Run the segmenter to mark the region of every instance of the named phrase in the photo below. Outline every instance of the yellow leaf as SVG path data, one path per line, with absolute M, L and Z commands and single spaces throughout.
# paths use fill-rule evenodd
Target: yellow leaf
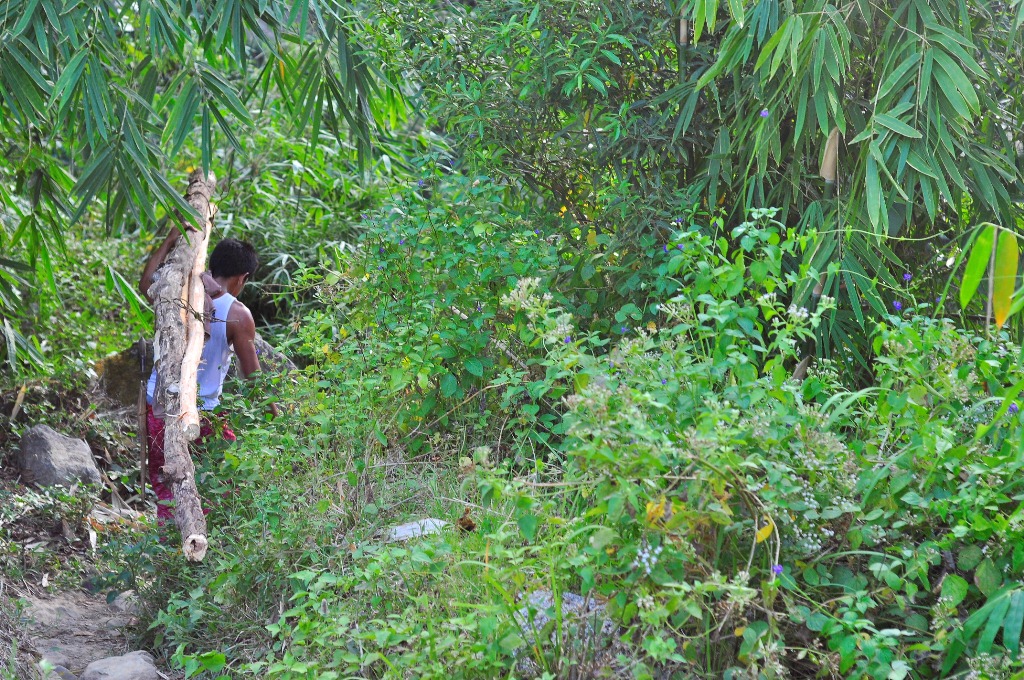
M 746 627 L 740 626 L 742 627 L 737 627 L 734 631 L 734 635 L 737 637 L 742 637 L 746 629 Z
M 996 326 L 1001 327 L 1008 318 L 1012 302 L 1018 268 L 1019 250 L 1016 236 L 1008 230 L 1002 230 L 999 235 L 994 268 L 992 309 Z
M 285 76 L 285 66 L 282 60 L 279 60 L 279 70 L 280 76 L 283 80 Z
M 756 543 L 760 543 L 768 539 L 771 535 L 774 529 L 774 524 L 769 516 L 765 516 L 766 525 L 757 531 L 756 536 Z
M 646 515 L 648 524 L 654 524 L 663 518 L 665 514 L 666 502 L 666 498 L 662 496 L 658 503 L 650 502 L 646 503 Z
M 587 238 L 587 244 L 592 247 L 597 245 L 597 238 L 596 231 L 592 229 L 588 231 Z

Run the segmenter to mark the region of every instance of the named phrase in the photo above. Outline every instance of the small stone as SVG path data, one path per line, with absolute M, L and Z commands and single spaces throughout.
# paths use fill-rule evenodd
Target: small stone
M 138 598 L 133 590 L 128 590 L 118 594 L 114 600 L 109 603 L 109 607 L 115 612 L 124 614 L 137 615 L 139 611 L 139 605 Z
M 22 437 L 16 459 L 18 467 L 26 480 L 41 486 L 60 485 L 71 485 L 79 482 L 100 484 L 101 478 L 90 448 L 85 441 L 65 436 L 45 425 L 37 425 L 26 432 Z
M 40 667 L 37 671 L 37 677 L 41 680 L 78 680 L 74 674 L 62 665 L 51 665 L 50 668 L 45 670 Z
M 146 651 L 136 651 L 122 656 L 103 659 L 89 664 L 80 680 L 161 680 L 161 676 L 157 670 L 152 656 Z
M 394 527 L 388 530 L 386 538 L 388 542 L 406 541 L 418 537 L 426 535 L 439 533 L 444 527 L 448 526 L 448 522 L 439 519 L 427 518 L 404 524 Z

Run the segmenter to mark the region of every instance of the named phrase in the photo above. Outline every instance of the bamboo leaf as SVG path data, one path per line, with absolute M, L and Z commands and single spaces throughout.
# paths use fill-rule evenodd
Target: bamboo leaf
M 971 300 L 974 296 L 987 267 L 991 254 L 995 230 L 994 224 L 984 227 L 977 236 L 971 246 L 970 254 L 961 283 L 959 297 L 961 309 L 966 309 Z
M 743 28 L 745 20 L 745 15 L 743 3 L 743 0 L 728 0 L 728 5 L 730 13 L 733 19 L 740 28 Z
M 882 100 L 895 88 L 902 85 L 906 79 L 909 83 L 909 76 L 913 75 L 911 70 L 915 68 L 920 58 L 920 52 L 913 52 L 896 67 L 887 77 L 880 87 L 878 94 L 878 99 Z
M 1015 289 L 1018 270 L 1019 248 L 1016 235 L 1008 230 L 1001 230 L 999 236 L 998 245 L 996 250 L 992 305 L 994 318 L 997 327 L 1001 327 L 1007 319 L 1012 302 L 1012 296 Z
M 1017 658 L 1019 654 L 1022 628 L 1024 624 L 1024 592 L 1016 591 L 1012 594 L 1009 607 L 1003 623 L 1003 645 L 1012 658 Z
M 902 136 L 913 138 L 921 138 L 922 134 L 918 130 L 890 115 L 884 114 L 875 114 L 874 120 L 885 127 Z
M 977 651 L 980 654 L 988 654 L 991 650 L 996 636 L 1004 621 L 1012 599 L 1004 594 L 997 599 L 995 604 L 988 617 L 986 623 L 978 640 Z M 987 560 L 983 564 L 992 562 Z M 993 566 L 992 569 L 999 569 Z
M 866 163 L 865 179 L 866 185 L 866 192 L 865 197 L 869 219 L 872 227 L 877 231 L 881 220 L 881 215 L 883 211 L 883 200 L 881 194 L 881 187 L 879 171 L 876 160 L 873 156 L 869 156 Z
M 939 69 L 944 72 L 966 103 L 971 112 L 980 114 L 980 103 L 974 87 L 963 70 L 947 53 L 940 49 L 930 50 Z M 951 92 L 946 95 L 952 99 Z

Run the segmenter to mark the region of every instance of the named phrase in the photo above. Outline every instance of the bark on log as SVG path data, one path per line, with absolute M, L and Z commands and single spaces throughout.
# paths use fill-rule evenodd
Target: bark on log
M 157 383 L 154 397 L 156 412 L 164 418 L 164 477 L 171 485 L 175 499 L 175 521 L 183 538 L 183 553 L 189 561 L 202 561 L 208 548 L 206 524 L 195 482 L 195 468 L 189 452 L 189 443 L 199 436 L 200 424 L 197 403 L 197 372 L 204 340 L 203 312 L 205 295 L 201 276 L 204 266 L 214 210 L 211 200 L 215 185 L 215 177 L 204 178 L 200 170 L 190 176 L 185 198 L 205 222 L 201 231 L 188 228 L 165 260 L 151 289 L 156 319 L 155 356 L 157 371 Z

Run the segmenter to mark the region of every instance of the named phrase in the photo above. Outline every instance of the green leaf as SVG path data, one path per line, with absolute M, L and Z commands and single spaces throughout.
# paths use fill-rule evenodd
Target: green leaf
M 961 309 L 965 309 L 975 294 L 986 269 L 991 256 L 995 231 L 995 225 L 983 226 L 982 230 L 978 235 L 971 246 L 970 254 L 961 283 L 959 298 Z
M 984 556 L 980 548 L 976 545 L 970 545 L 963 548 L 959 553 L 957 557 L 957 568 L 963 571 L 968 571 L 972 570 L 980 563 Z
M 475 376 L 480 377 L 483 375 L 484 368 L 482 363 L 479 359 L 473 358 L 465 360 L 464 367 L 467 372 Z
M 974 580 L 975 584 L 982 593 L 987 596 L 991 596 L 1002 584 L 1002 573 L 991 558 L 985 558 L 976 568 L 974 576 Z
M 973 85 L 961 67 L 944 51 L 936 48 L 931 50 L 936 65 L 949 79 L 965 102 L 972 113 L 980 113 L 980 104 L 977 93 Z M 953 94 L 947 91 L 946 95 L 952 102 Z M 940 71 L 935 71 L 937 76 Z
M 1013 658 L 1017 658 L 1019 654 L 1022 628 L 1024 624 L 1024 591 L 1016 591 L 1012 593 L 1010 605 L 1003 623 L 1003 645 Z
M 503 637 L 499 643 L 499 645 L 506 654 L 510 654 L 523 646 L 525 642 L 521 636 L 513 632 Z
M 1012 599 L 1004 593 L 999 598 L 993 598 L 994 603 L 985 626 L 978 640 L 977 649 L 978 654 L 988 654 L 991 650 L 996 636 L 1004 621 Z
M 896 67 L 885 79 L 879 89 L 878 95 L 878 99 L 882 100 L 895 88 L 902 85 L 904 81 L 908 76 L 912 77 L 911 70 L 915 68 L 920 58 L 920 52 L 913 52 Z
M 213 673 L 219 672 L 226 664 L 226 657 L 223 653 L 217 652 L 206 652 L 197 657 L 206 671 Z
M 728 0 L 729 11 L 733 19 L 740 28 L 744 27 L 745 15 L 743 4 L 743 0 Z
M 523 536 L 529 541 L 533 541 L 535 536 L 538 524 L 538 519 L 536 516 L 529 514 L 523 514 L 517 520 L 517 524 Z
M 1002 230 L 999 235 L 998 244 L 996 250 L 992 305 L 994 320 L 997 327 L 1002 327 L 1008 317 L 1012 302 L 1012 297 L 1015 289 L 1018 269 L 1019 248 L 1015 234 L 1008 230 Z
M 865 181 L 866 183 L 866 201 L 868 212 L 870 222 L 873 228 L 877 230 L 881 221 L 881 215 L 883 211 L 880 177 L 877 162 L 873 156 L 869 156 L 866 163 Z
M 447 373 L 440 381 L 440 392 L 443 398 L 450 398 L 457 392 L 458 388 L 457 379 L 451 373 Z
M 618 534 L 613 529 L 606 527 L 602 527 L 593 533 L 590 539 L 590 546 L 596 551 L 602 551 L 608 545 L 618 538 Z
M 892 116 L 885 114 L 876 114 L 873 119 L 880 124 L 896 133 L 905 137 L 916 138 L 921 138 L 922 134 L 916 129 Z
M 941 590 L 941 597 L 946 601 L 949 606 L 954 607 L 958 605 L 966 598 L 969 589 L 969 585 L 965 579 L 955 574 L 949 574 L 943 579 Z

